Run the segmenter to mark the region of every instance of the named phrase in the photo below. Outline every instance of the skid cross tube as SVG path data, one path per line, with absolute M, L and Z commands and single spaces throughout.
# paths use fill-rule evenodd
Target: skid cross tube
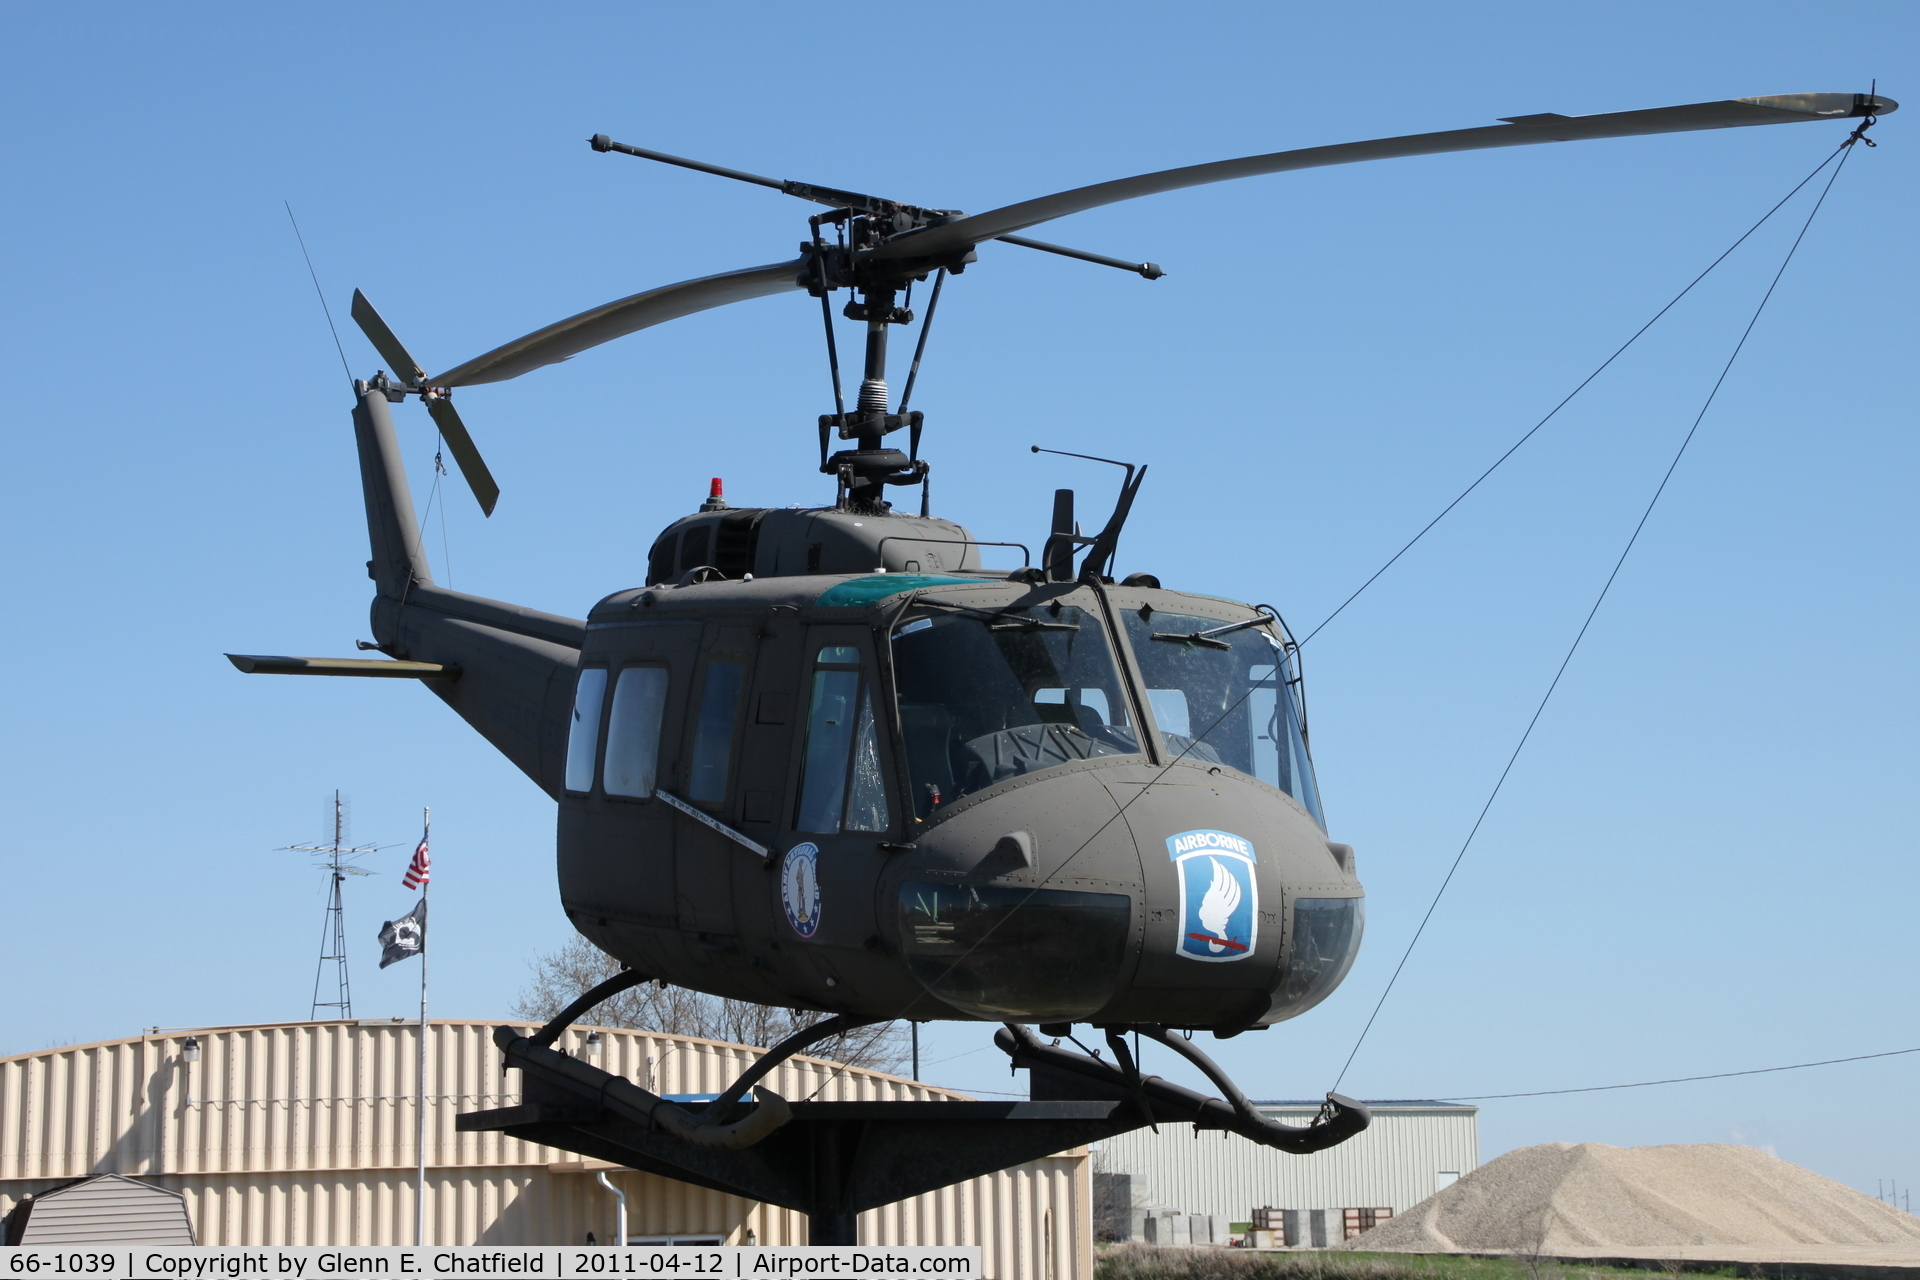
M 873 1024 L 880 1019 L 860 1019 L 844 1013 L 828 1018 L 795 1032 L 770 1049 L 709 1105 L 703 1115 L 713 1119 L 722 1115 L 743 1097 L 746 1090 L 799 1051 L 824 1039 Z
M 611 996 L 650 980 L 651 975 L 632 969 L 625 969 L 585 992 L 542 1027 L 529 1041 L 539 1048 L 549 1048 L 566 1029 L 581 1016 Z

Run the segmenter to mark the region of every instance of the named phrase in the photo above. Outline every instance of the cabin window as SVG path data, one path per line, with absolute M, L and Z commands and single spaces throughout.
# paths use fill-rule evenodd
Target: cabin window
M 660 733 L 668 686 L 668 671 L 661 667 L 630 667 L 620 673 L 613 695 L 608 731 L 603 783 L 607 795 L 650 799 L 656 786 Z
M 848 806 L 844 826 L 848 831 L 885 832 L 890 824 L 870 689 L 863 689 L 856 725 Z
M 721 803 L 726 799 L 732 742 L 745 669 L 741 663 L 714 661 L 706 667 L 693 747 L 689 784 L 689 799 L 705 803 Z
M 813 833 L 833 833 L 841 830 L 885 832 L 890 822 L 871 696 L 858 671 L 859 651 L 852 646 L 827 646 L 819 649 L 810 698 L 806 742 L 796 830 Z
M 1038 704 L 1062 705 L 1072 707 L 1085 707 L 1102 723 L 1109 723 L 1112 717 L 1105 691 L 1097 687 L 1084 689 L 1044 688 L 1034 691 L 1033 701 Z
M 1191 736 L 1191 718 L 1185 691 L 1178 688 L 1147 688 L 1146 695 L 1153 717 L 1163 734 L 1186 738 Z
M 581 668 L 578 676 L 575 700 L 570 724 L 565 773 L 565 787 L 568 791 L 587 792 L 592 790 L 601 714 L 608 674 L 606 667 Z
M 1185 641 L 1183 637 L 1232 624 L 1218 620 L 1156 611 L 1147 620 L 1130 611 L 1121 615 L 1144 680 L 1149 707 L 1171 751 L 1190 760 L 1231 767 L 1283 790 L 1303 805 L 1324 831 L 1325 823 L 1304 735 L 1292 668 L 1276 639 L 1262 626 L 1214 637 L 1218 646 Z
M 1073 606 L 1005 610 L 985 616 L 944 613 L 908 621 L 893 634 L 893 649 L 901 725 L 907 751 L 914 814 L 923 820 L 959 798 L 1005 779 L 1091 758 L 1138 754 L 1139 743 L 1100 617 Z

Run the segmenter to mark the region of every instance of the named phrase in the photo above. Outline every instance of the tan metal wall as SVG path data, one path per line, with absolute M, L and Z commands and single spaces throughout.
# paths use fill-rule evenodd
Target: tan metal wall
M 1389 1207 L 1401 1214 L 1437 1191 L 1441 1173 L 1463 1176 L 1478 1166 L 1477 1108 L 1462 1106 L 1374 1103 L 1371 1127 L 1343 1144 L 1311 1155 L 1291 1155 L 1218 1132 L 1194 1132 L 1184 1126 L 1137 1130 L 1103 1141 L 1095 1155 L 1095 1170 L 1144 1176 L 1150 1202 L 1190 1213 L 1224 1214 L 1233 1222 L 1246 1222 L 1254 1207 L 1300 1208 Z M 1312 1121 L 1317 1107 L 1257 1104 L 1262 1112 L 1294 1127 Z
M 184 1194 L 202 1244 L 410 1244 L 414 1213 L 416 1025 L 366 1021 L 282 1024 L 200 1030 L 201 1061 L 184 1061 L 185 1031 L 0 1058 L 0 1215 L 22 1197 L 89 1173 L 120 1172 Z M 583 1243 L 589 1230 L 604 1242 L 613 1236 L 614 1202 L 578 1155 L 490 1133 L 457 1133 L 456 1113 L 516 1103 L 519 1097 L 490 1038 L 493 1023 L 439 1020 L 430 1024 L 428 1093 L 429 1243 Z M 862 1214 L 860 1239 L 875 1244 L 982 1244 L 988 1275 L 1013 1280 L 1091 1280 L 1091 1193 L 1087 1155 L 1080 1149 Z M 803 1216 L 648 1174 L 610 1173 L 629 1196 L 629 1231 L 636 1235 L 716 1235 L 771 1244 L 804 1242 Z M 718 1092 L 757 1055 L 750 1047 L 634 1031 L 604 1029 L 598 1065 L 664 1094 Z M 804 1056 L 779 1067 L 767 1083 L 790 1099 L 960 1099 L 965 1095 Z M 557 1047 L 581 1053 L 589 1027 L 571 1029 Z

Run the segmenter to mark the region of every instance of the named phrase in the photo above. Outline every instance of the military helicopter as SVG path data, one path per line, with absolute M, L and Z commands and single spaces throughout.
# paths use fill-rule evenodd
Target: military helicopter
M 1314 1150 L 1365 1126 L 1364 1107 L 1335 1098 L 1314 1135 L 1261 1119 L 1190 1039 L 1259 1030 L 1312 1009 L 1341 983 L 1360 945 L 1363 897 L 1353 849 L 1329 838 L 1315 784 L 1296 650 L 1277 609 L 1184 592 L 1142 572 L 1115 582 L 1107 570 L 1147 469 L 1131 467 L 1102 529 L 1080 533 L 1072 491 L 1059 491 L 1039 562 L 1012 572 L 983 570 L 975 534 L 930 512 L 922 412 L 907 408 L 940 292 L 990 239 L 1158 277 L 1160 268 L 1021 237 L 1021 230 L 1080 210 L 1206 183 L 1365 160 L 1599 138 L 1880 116 L 1898 105 L 1876 95 L 1803 93 L 1587 116 L 1523 115 L 1482 127 L 1251 156 L 1105 182 L 972 215 L 724 168 L 595 136 L 590 146 L 771 188 L 821 205 L 795 258 L 655 288 L 568 318 L 430 377 L 359 292 L 352 313 L 389 368 L 355 384 L 354 422 L 371 540 L 373 659 L 228 655 L 244 671 L 420 679 L 557 801 L 559 897 L 574 927 L 629 968 L 530 1039 L 507 1033 L 510 1061 L 580 1085 L 584 1063 L 541 1060 L 564 1027 L 617 985 L 655 978 L 731 998 L 823 1011 L 829 1018 L 771 1053 L 694 1124 L 645 1094 L 629 1116 L 700 1145 L 753 1144 L 786 1121 L 770 1100 L 736 1120 L 746 1089 L 779 1059 L 832 1030 L 900 1018 L 1003 1022 L 1002 1048 L 1057 1081 L 1053 1098 L 1132 1100 L 1139 1106 L 1106 1132 L 1210 1105 L 1140 1075 L 1119 1033 L 1138 1030 L 1194 1060 L 1229 1100 L 1217 1124 L 1288 1149 Z M 500 492 L 452 403 L 451 390 L 517 377 L 648 326 L 748 298 L 803 291 L 820 301 L 835 389 L 835 411 L 817 417 L 818 470 L 835 484 L 833 503 L 808 510 L 729 507 L 716 481 L 708 501 L 652 542 L 643 585 L 613 592 L 579 621 L 445 589 L 428 572 L 389 408 L 411 395 L 424 403 L 486 513 Z M 896 402 L 887 383 L 889 333 L 914 321 L 900 294 L 933 280 L 906 388 Z M 865 337 L 862 375 L 850 407 L 841 391 L 831 296 L 843 288 Z M 1084 1023 L 1106 1031 L 1111 1063 L 1041 1045 L 1026 1026 L 1057 1037 Z M 578 1150 L 606 1150 L 603 1139 L 541 1127 L 526 1114 L 501 1120 Z M 920 488 L 918 515 L 894 510 L 888 489 Z

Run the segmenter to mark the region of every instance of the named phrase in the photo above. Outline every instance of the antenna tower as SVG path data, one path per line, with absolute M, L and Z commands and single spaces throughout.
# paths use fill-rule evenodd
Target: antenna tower
M 327 844 L 283 846 L 279 851 L 300 851 L 316 855 L 316 863 L 328 873 L 329 892 L 310 1014 L 312 1020 L 320 1020 L 322 1008 L 337 1011 L 330 1016 L 348 1020 L 352 1015 L 342 890 L 346 877 L 377 874 L 352 863 L 361 855 L 379 850 L 379 846 L 348 846 L 348 803 L 337 788 L 330 802 L 332 839 Z M 322 1000 L 328 964 L 334 964 L 334 1000 Z

